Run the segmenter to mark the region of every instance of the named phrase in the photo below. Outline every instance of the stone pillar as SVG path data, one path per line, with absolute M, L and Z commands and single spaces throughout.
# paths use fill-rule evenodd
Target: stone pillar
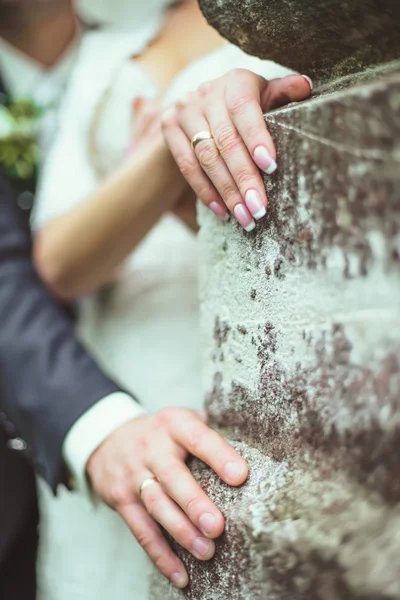
M 229 488 L 199 461 L 192 461 L 191 470 L 226 516 L 226 531 L 218 543 L 215 559 L 202 564 L 180 550 L 192 580 L 186 592 L 178 592 L 155 574 L 151 599 L 189 598 L 199 600 L 400 600 L 400 60 L 329 83 L 326 68 L 316 64 L 314 73 L 324 85 L 310 100 L 270 113 L 265 119 L 278 149 L 278 172 L 265 179 L 270 203 L 267 217 L 248 235 L 232 221 L 224 224 L 203 208 L 200 212 L 202 339 L 204 354 L 204 383 L 210 420 L 250 463 L 250 479 L 239 489 Z M 340 6 L 381 6 L 387 33 L 382 42 L 384 60 L 400 57 L 399 36 L 390 55 L 386 42 L 393 30 L 385 19 L 397 2 L 340 2 Z M 294 0 L 253 0 L 260 9 L 295 6 Z M 235 0 L 205 1 L 213 15 Z M 321 0 L 321 6 L 336 3 Z

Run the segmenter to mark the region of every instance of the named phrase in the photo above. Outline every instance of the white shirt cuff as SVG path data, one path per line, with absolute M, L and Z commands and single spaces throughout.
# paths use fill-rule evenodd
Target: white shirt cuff
M 146 413 L 142 407 L 130 396 L 122 392 L 115 392 L 98 401 L 95 405 L 83 414 L 74 424 L 68 433 L 64 441 L 62 450 L 64 459 L 74 482 L 73 486 L 84 495 L 90 502 L 94 501 L 93 494 L 86 477 L 86 464 L 91 455 L 98 447 L 112 432 L 125 423 Z

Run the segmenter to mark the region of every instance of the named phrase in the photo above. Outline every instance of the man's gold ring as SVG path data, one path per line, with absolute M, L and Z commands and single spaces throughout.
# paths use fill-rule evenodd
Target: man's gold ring
M 158 477 L 152 476 L 154 477 L 147 478 L 144 480 L 140 487 L 139 492 L 139 496 L 141 497 L 143 490 L 147 487 L 155 483 L 157 483 L 160 481 L 156 478 Z
M 193 149 L 193 151 L 199 142 L 203 141 L 213 139 L 213 134 L 209 131 L 200 131 L 194 135 L 191 141 L 191 145 Z

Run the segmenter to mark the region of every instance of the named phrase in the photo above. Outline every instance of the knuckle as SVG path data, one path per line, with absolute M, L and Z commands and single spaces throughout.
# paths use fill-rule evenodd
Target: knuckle
M 176 465 L 173 461 L 169 461 L 157 475 L 159 480 L 161 481 L 164 486 L 168 489 L 172 488 L 177 479 L 181 473 L 181 465 Z
M 153 545 L 155 540 L 154 536 L 151 531 L 147 530 L 142 530 L 137 532 L 135 536 L 137 541 L 144 550 L 149 554 L 151 553 L 151 549 Z
M 185 109 L 187 106 L 189 98 L 189 97 L 188 93 L 177 100 L 175 104 L 175 107 L 177 111 L 181 111 Z
M 177 122 L 177 118 L 176 111 L 173 109 L 167 109 L 163 114 L 161 120 L 161 124 L 163 129 L 174 126 Z
M 120 506 L 125 504 L 130 501 L 130 491 L 128 487 L 123 481 L 118 481 L 113 483 L 110 489 L 110 499 L 113 506 Z
M 254 179 L 254 174 L 247 168 L 240 168 L 235 174 L 235 179 L 240 190 L 251 186 L 252 187 L 256 187 L 256 183 Z
M 159 424 L 162 425 L 168 425 L 174 417 L 175 412 L 173 408 L 168 407 L 163 409 L 158 413 L 157 412 L 156 418 Z
M 231 114 L 235 116 L 239 115 L 250 106 L 255 101 L 252 97 L 247 94 L 243 94 L 241 95 L 236 95 L 229 99 L 227 105 L 228 105 L 228 109 Z
M 193 177 L 196 173 L 197 169 L 197 165 L 195 161 L 187 154 L 181 154 L 176 157 L 176 162 L 183 176 L 187 179 Z
M 198 146 L 197 155 L 199 162 L 203 169 L 207 169 L 212 170 L 217 166 L 220 159 L 220 155 L 217 148 L 213 142 L 209 143 L 205 141 Z
M 242 141 L 236 129 L 230 124 L 228 124 L 223 126 L 216 132 L 214 136 L 216 143 L 222 154 L 229 154 L 233 152 L 238 146 L 242 145 Z
M 193 497 L 192 497 L 187 500 L 186 500 L 184 509 L 185 509 L 186 514 L 192 514 L 197 512 L 197 508 L 199 504 L 199 500 L 197 496 Z
M 152 448 L 153 446 L 152 440 L 150 435 L 146 434 L 141 436 L 137 443 L 137 448 L 136 453 L 137 457 L 142 457 L 147 455 Z
M 189 544 L 189 540 L 190 530 L 187 523 L 183 522 L 176 525 L 173 530 L 173 536 L 176 541 L 180 544 L 184 546 L 188 546 Z
M 247 126 L 245 130 L 245 134 L 248 140 L 252 140 L 254 149 L 261 142 L 259 141 L 260 137 L 260 133 L 265 135 L 265 132 L 267 128 L 266 124 L 264 122 L 264 127 L 262 122 L 262 120 L 260 125 L 256 124 L 252 124 Z M 262 112 L 260 107 L 260 114 Z
M 157 554 L 152 557 L 153 562 L 155 566 L 161 573 L 165 573 L 166 569 L 165 568 L 166 565 L 165 556 L 162 552 L 157 552 Z
M 191 454 L 197 455 L 197 454 L 203 443 L 204 439 L 204 432 L 201 428 L 194 427 L 191 432 L 189 439 L 189 447 L 188 449 Z
M 221 194 L 224 201 L 229 207 L 234 207 L 237 203 L 242 202 L 242 198 L 235 187 L 233 187 L 231 183 L 228 183 L 223 186 L 221 190 Z
M 156 520 L 156 515 L 158 515 L 160 506 L 161 498 L 159 495 L 152 495 L 148 494 L 148 497 L 145 502 L 147 512 L 152 518 Z
M 204 97 L 208 95 L 212 88 L 211 82 L 207 81 L 209 82 L 204 82 L 199 86 L 198 91 L 200 95 Z
M 213 201 L 218 201 L 218 198 L 215 198 L 215 193 L 210 186 L 208 182 L 203 185 L 202 183 L 196 190 L 197 196 L 204 204 L 205 202 L 207 206 Z
M 234 67 L 236 68 L 232 68 L 227 74 L 229 78 L 233 78 L 238 79 L 236 78 L 242 77 L 246 74 L 246 70 L 238 67 Z

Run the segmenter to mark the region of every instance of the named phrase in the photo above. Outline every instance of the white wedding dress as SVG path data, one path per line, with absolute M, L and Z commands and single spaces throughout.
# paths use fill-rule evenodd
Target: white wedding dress
M 197 288 L 197 256 L 195 236 L 172 214 L 166 214 L 125 262 L 110 288 L 83 300 L 79 311 L 78 334 L 105 370 L 138 397 L 148 411 L 157 411 L 167 406 L 202 407 Z M 141 52 L 157 33 L 162 24 L 163 10 L 157 0 L 157 15 L 138 31 L 128 32 L 104 30 L 87 34 L 82 44 L 81 53 L 62 111 L 59 135 L 43 171 L 32 224 L 37 230 L 54 217 L 70 210 L 92 193 L 103 177 L 122 161 L 130 140 L 132 103 L 135 96 L 154 97 L 160 94 L 150 77 L 128 57 Z M 149 561 L 119 516 L 104 505 L 93 507 L 84 497 L 60 487 L 57 497 L 53 497 L 45 484 L 40 482 L 41 535 L 38 565 L 38 600 L 147 600 Z M 249 68 L 271 79 L 291 72 L 273 63 L 249 57 L 233 46 L 225 45 L 210 55 L 196 62 L 179 75 L 167 94 L 166 103 L 198 86 L 201 82 L 221 75 L 234 67 Z

